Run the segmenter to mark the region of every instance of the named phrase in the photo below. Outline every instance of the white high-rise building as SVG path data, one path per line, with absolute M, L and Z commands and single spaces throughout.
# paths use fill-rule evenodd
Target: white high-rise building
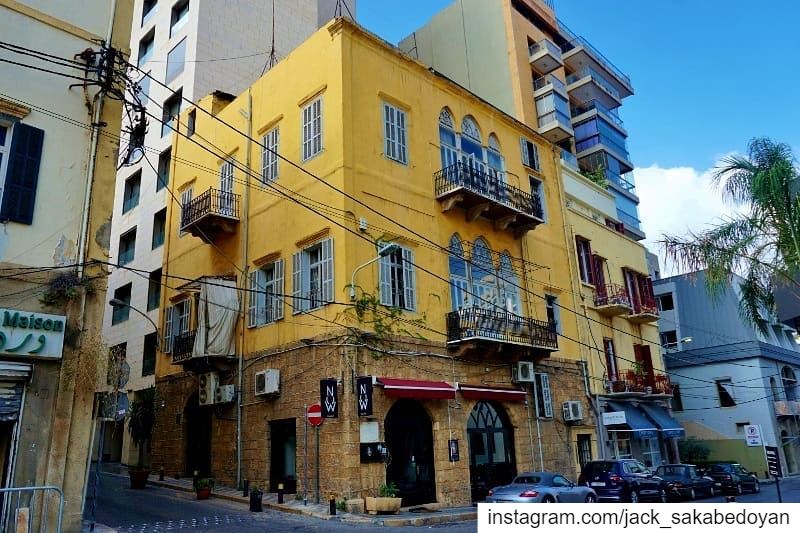
M 127 267 L 111 269 L 108 286 L 108 300 L 121 300 L 122 305 L 107 308 L 103 322 L 104 340 L 118 354 L 123 354 L 130 368 L 130 379 L 121 388 L 133 402 L 138 391 L 153 386 L 158 334 L 156 326 L 160 296 L 162 255 L 167 201 L 179 201 L 171 194 L 169 172 L 173 164 L 170 155 L 172 130 L 154 117 L 168 120 L 180 110 L 184 97 L 194 101 L 216 90 L 235 95 L 248 87 L 268 69 L 273 43 L 276 60 L 281 59 L 335 15 L 355 16 L 356 0 L 135 0 L 130 46 L 130 62 L 168 86 L 169 90 L 144 76 L 140 81 L 142 101 L 146 103 L 148 128 L 145 138 L 144 157 L 134 164 L 122 167 L 117 174 L 111 232 L 111 262 Z M 138 454 L 123 426 L 112 422 L 106 426 L 102 459 L 130 464 L 137 463 Z

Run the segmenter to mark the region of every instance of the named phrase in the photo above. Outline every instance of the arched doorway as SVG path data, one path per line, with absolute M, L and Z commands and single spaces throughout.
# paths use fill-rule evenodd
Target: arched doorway
M 191 476 L 195 470 L 202 477 L 211 477 L 211 447 L 212 413 L 211 408 L 200 406 L 197 391 L 189 399 L 184 410 L 185 430 L 185 474 Z
M 477 403 L 470 415 L 467 426 L 470 460 L 470 472 L 472 501 L 481 501 L 485 499 L 488 491 L 492 487 L 509 483 L 516 474 L 513 431 L 511 424 L 503 408 L 498 404 L 482 401 Z
M 387 483 L 394 483 L 399 489 L 399 496 L 403 498 L 403 506 L 435 502 L 436 498 L 432 427 L 431 421 L 425 410 L 418 402 L 408 399 L 400 399 L 390 408 L 385 420 L 385 434 L 388 451 L 387 474 Z

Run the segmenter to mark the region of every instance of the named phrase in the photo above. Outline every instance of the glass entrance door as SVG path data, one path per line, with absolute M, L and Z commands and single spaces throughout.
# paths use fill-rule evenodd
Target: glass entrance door
M 473 501 L 482 501 L 492 487 L 509 483 L 516 474 L 516 469 L 512 426 L 501 406 L 482 401 L 477 403 L 470 416 L 467 426 L 470 461 L 470 471 L 471 493 Z

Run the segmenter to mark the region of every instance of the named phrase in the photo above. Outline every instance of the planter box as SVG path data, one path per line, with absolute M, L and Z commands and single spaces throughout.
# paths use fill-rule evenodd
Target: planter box
M 354 514 L 363 514 L 365 511 L 365 504 L 363 499 L 359 498 L 355 499 L 349 499 L 345 501 L 345 508 L 346 512 Z
M 366 497 L 365 500 L 366 511 L 370 514 L 387 513 L 397 513 L 401 506 L 402 498 L 382 497 Z
M 197 500 L 206 500 L 210 497 L 211 493 L 211 488 L 205 487 L 207 488 L 200 488 L 196 489 Z
M 129 469 L 129 473 L 131 485 L 131 489 L 144 489 L 150 474 L 150 470 L 135 470 Z

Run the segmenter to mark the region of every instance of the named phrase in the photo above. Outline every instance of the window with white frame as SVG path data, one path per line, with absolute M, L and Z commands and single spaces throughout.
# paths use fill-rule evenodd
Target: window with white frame
M 165 309 L 164 336 L 164 352 L 169 354 L 172 350 L 175 337 L 189 332 L 190 325 L 191 299 L 186 298 Z
M 450 254 L 449 259 L 449 264 L 451 288 L 451 301 L 453 310 L 459 310 L 469 306 L 470 299 L 469 295 L 470 291 L 470 283 L 469 264 L 465 256 L 463 246 L 460 239 L 457 235 L 453 235 L 450 241 L 449 250 Z
M 263 182 L 266 183 L 277 180 L 278 176 L 278 160 L 279 138 L 279 128 L 275 127 L 264 135 L 262 142 L 262 169 L 261 173 Z
M 548 322 L 553 328 L 554 326 L 556 332 L 561 333 L 563 331 L 560 318 L 560 308 L 557 297 L 553 295 L 545 295 L 546 311 Z
M 519 315 L 521 311 L 520 288 L 519 279 L 513 267 L 510 254 L 504 251 L 500 256 L 499 282 L 502 287 L 501 303 L 508 312 Z
M 553 418 L 552 399 L 549 377 L 549 375 L 545 373 L 535 373 L 536 404 L 537 418 Z
M 321 307 L 333 301 L 334 283 L 333 238 L 328 238 L 305 248 L 293 255 L 292 273 L 293 285 L 293 315 Z
M 538 148 L 536 144 L 529 140 L 524 138 L 520 138 L 520 143 L 522 159 L 523 164 L 528 167 L 538 171 L 540 168 Z
M 399 247 L 392 252 L 380 258 L 380 300 L 382 305 L 408 310 L 415 310 L 415 278 L 414 255 L 412 250 L 403 247 Z
M 284 317 L 283 309 L 284 275 L 284 259 L 279 259 L 249 272 L 250 290 L 248 297 L 248 327 L 255 327 L 274 322 Z
M 0 122 L 0 201 L 2 198 L 2 193 L 5 183 L 6 172 L 8 164 L 11 143 L 12 125 L 9 123 Z
M 303 161 L 310 159 L 322 151 L 323 147 L 322 136 L 322 98 L 318 97 L 307 105 L 302 110 L 302 157 Z
M 385 140 L 385 156 L 403 164 L 408 164 L 407 153 L 407 148 L 406 113 L 397 107 L 384 102 L 383 107 L 383 113 Z

